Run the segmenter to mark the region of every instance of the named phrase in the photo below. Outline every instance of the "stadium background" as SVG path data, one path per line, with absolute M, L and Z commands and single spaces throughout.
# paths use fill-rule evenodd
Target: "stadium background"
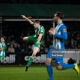
M 49 79 L 44 62 L 45 64 L 45 57 L 48 51 L 48 48 L 53 45 L 53 37 L 49 35 L 48 30 L 52 27 L 56 25 L 52 18 L 55 12 L 58 11 L 64 12 L 65 18 L 64 20 L 63 20 L 66 25 L 68 29 L 68 39 L 65 43 L 66 48 L 68 51 L 72 51 L 72 53 L 66 54 L 65 54 L 64 58 L 64 62 L 70 64 L 75 62 L 75 61 L 79 64 L 80 64 L 80 1 L 78 0 L 0 0 L 0 37 L 3 36 L 5 37 L 6 45 L 7 43 L 6 55 L 4 59 L 0 61 L 0 80 L 38 80 L 47 80 Z M 33 65 L 30 67 L 28 72 L 25 72 L 25 68 L 24 66 L 31 55 L 32 53 L 32 43 L 28 42 L 24 42 L 22 39 L 23 36 L 26 36 L 34 34 L 34 28 L 27 22 L 23 19 L 22 20 L 21 15 L 23 14 L 29 17 L 33 20 L 38 19 L 40 19 L 42 25 L 44 25 L 46 32 L 43 45 L 41 46 L 40 51 L 34 61 Z M 70 69 L 70 70 L 59 71 L 55 69 L 55 66 L 53 70 L 54 72 L 54 79 L 57 80 L 80 80 L 80 74 L 78 77 L 74 71 Z M 74 61 L 72 60 L 76 60 Z
M 6 55 L 5 59 L 1 61 L 1 64 L 15 64 L 20 65 L 18 64 L 24 65 L 29 58 L 28 56 L 31 56 L 32 52 L 32 43 L 28 42 L 23 42 L 22 37 L 27 36 L 34 34 L 34 28 L 27 22 L 19 16 L 23 14 L 29 17 L 31 17 L 32 20 L 39 19 L 40 19 L 41 23 L 42 26 L 43 24 L 46 30 L 45 39 L 45 40 L 43 44 L 40 49 L 40 51 L 37 56 L 39 56 L 34 62 L 36 61 L 36 63 L 44 63 L 45 61 L 45 59 L 44 59 L 47 53 L 49 47 L 52 46 L 53 42 L 53 37 L 48 34 L 48 30 L 52 27 L 56 25 L 52 18 L 53 18 L 53 14 L 57 11 L 65 12 L 64 13 L 65 17 L 64 22 L 67 26 L 68 30 L 68 40 L 66 41 L 65 42 L 66 49 L 71 49 L 72 51 L 79 50 L 80 48 L 80 27 L 79 29 L 80 23 L 80 8 L 79 1 L 64 0 L 56 1 L 50 0 L 46 1 L 38 0 L 33 1 L 31 0 L 28 1 L 24 0 L 9 0 L 11 1 L 5 0 L 1 0 L 0 3 L 0 36 L 4 36 L 6 41 L 7 46 Z M 79 64 L 80 59 L 79 61 L 80 55 L 77 53 L 75 53 L 74 57 L 75 59 L 78 63 Z M 67 61 L 71 58 L 73 58 L 72 56 L 68 58 L 66 58 L 66 62 Z M 44 56 L 43 59 L 42 58 L 42 56 Z M 44 61 L 41 61 L 42 59 Z M 72 53 L 71 55 L 73 55 Z

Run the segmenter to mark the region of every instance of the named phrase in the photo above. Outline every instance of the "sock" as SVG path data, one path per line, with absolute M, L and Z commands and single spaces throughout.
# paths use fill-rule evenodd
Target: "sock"
M 63 64 L 62 67 L 63 71 L 65 69 L 75 68 L 75 65 L 73 64 Z
M 28 66 L 29 67 L 33 61 L 33 58 L 31 57 L 28 62 L 26 66 Z
M 54 80 L 53 77 L 53 73 L 52 66 L 50 64 L 48 67 L 47 65 L 47 70 L 50 80 Z

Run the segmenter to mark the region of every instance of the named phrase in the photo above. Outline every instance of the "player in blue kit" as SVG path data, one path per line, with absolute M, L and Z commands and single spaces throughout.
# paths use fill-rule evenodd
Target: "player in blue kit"
M 65 54 L 62 54 L 62 57 L 52 57 L 51 49 L 52 50 L 56 50 L 54 51 L 58 50 L 56 51 L 60 50 L 64 50 L 65 48 L 64 43 L 65 39 L 66 41 L 68 36 L 67 35 L 67 29 L 65 25 L 62 20 L 64 18 L 64 14 L 60 12 L 57 12 L 56 14 L 55 12 L 54 19 L 56 21 L 57 25 L 55 29 L 51 28 L 49 31 L 50 34 L 54 36 L 53 44 L 53 48 L 52 46 L 48 51 L 48 55 L 47 53 L 46 60 L 47 70 L 50 80 L 54 80 L 53 76 L 53 72 L 51 62 L 53 60 L 55 60 L 57 70 L 58 69 L 59 70 L 63 70 L 72 68 L 73 69 L 78 73 L 79 73 L 79 69 L 77 64 L 64 64 L 63 61 L 63 55 Z

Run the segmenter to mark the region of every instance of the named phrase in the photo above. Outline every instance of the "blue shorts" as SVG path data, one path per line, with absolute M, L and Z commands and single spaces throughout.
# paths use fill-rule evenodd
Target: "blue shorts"
M 54 60 L 57 65 L 62 65 L 63 63 L 63 57 L 59 58 L 52 58 L 50 50 L 51 50 L 55 49 L 52 47 L 50 49 L 49 47 L 48 54 L 47 53 L 46 58 L 50 58 L 50 59 Z

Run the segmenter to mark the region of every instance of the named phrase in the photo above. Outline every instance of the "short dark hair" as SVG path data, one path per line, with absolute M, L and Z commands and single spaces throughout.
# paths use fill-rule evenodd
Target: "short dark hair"
M 56 12 L 55 14 L 58 18 L 59 16 L 61 20 L 62 19 L 64 18 L 64 14 L 61 12 Z
M 2 35 L 1 38 L 5 39 Z
M 35 20 L 34 23 L 36 23 L 40 24 L 40 21 L 39 20 Z

